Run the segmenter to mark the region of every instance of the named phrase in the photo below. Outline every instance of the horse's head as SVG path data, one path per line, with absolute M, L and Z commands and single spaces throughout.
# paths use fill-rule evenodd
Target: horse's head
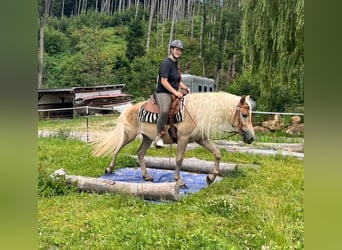
M 249 95 L 245 96 L 242 96 L 237 106 L 236 111 L 234 116 L 233 125 L 237 130 L 237 132 L 241 135 L 244 142 L 250 144 L 254 141 L 255 133 L 254 135 L 254 130 L 252 122 L 252 108 L 255 107 L 255 102 L 251 99 Z

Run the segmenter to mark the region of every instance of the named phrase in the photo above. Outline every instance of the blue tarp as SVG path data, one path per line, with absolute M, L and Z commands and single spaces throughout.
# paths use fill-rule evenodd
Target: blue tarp
M 187 194 L 191 194 L 199 191 L 207 186 L 206 180 L 207 174 L 203 174 L 193 173 L 181 170 L 180 173 L 184 183 L 187 185 L 187 189 L 180 189 L 180 195 L 181 197 Z M 117 169 L 114 173 L 110 174 L 106 174 L 100 177 L 101 178 L 109 180 L 125 182 L 131 182 L 136 183 L 145 182 L 143 179 L 140 168 L 125 168 L 121 169 Z M 174 170 L 167 170 L 147 168 L 148 172 L 153 178 L 153 182 L 158 183 L 170 182 L 174 182 Z M 223 178 L 218 176 L 217 176 L 214 182 L 219 181 Z

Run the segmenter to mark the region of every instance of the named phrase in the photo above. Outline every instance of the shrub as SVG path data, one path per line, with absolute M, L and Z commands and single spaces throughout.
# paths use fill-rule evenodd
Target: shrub
M 59 176 L 58 178 L 54 178 L 50 175 L 40 166 L 39 168 L 38 166 L 38 196 L 47 198 L 49 197 L 61 195 L 66 195 L 76 190 L 77 189 L 76 184 L 72 186 L 67 185 L 66 181 L 65 176 Z

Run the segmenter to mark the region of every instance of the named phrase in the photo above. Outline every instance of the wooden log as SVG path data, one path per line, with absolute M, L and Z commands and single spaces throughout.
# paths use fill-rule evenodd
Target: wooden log
M 114 181 L 103 179 L 91 177 L 68 175 L 65 169 L 59 169 L 54 172 L 51 176 L 54 178 L 58 178 L 60 176 L 65 176 L 66 183 L 69 185 L 77 184 L 77 187 L 82 191 L 101 193 L 107 192 L 114 193 L 122 193 L 144 198 L 144 199 L 149 200 L 171 200 L 175 201 L 179 200 L 180 196 L 179 187 L 176 182 L 158 183 L 151 183 L 147 182 L 141 183 L 130 183 L 126 182 Z
M 199 159 L 192 157 L 194 158 L 188 158 L 184 159 L 182 165 L 181 170 L 198 173 L 202 173 L 207 174 L 212 173 L 214 168 L 214 162 Z M 174 158 L 149 157 L 145 156 L 145 162 L 147 167 L 152 168 L 174 170 L 176 165 Z M 219 176 L 225 176 L 232 171 L 237 170 L 237 164 L 233 163 L 227 163 L 221 162 L 220 167 Z M 131 156 L 136 159 L 136 156 Z

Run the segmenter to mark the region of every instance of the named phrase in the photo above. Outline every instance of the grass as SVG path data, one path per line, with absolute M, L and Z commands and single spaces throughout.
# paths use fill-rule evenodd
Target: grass
M 92 130 L 96 130 L 100 129 L 106 131 L 104 130 L 109 130 L 115 126 L 118 115 L 116 114 L 109 114 L 111 115 L 94 116 L 90 116 L 86 117 L 86 116 L 73 119 L 40 119 L 38 123 L 38 129 L 45 130 L 54 130 L 65 129 L 81 131 L 85 132 L 87 129 L 87 121 L 88 123 L 88 129 Z
M 222 162 L 250 163 L 259 164 L 261 168 L 241 168 L 222 180 L 190 196 L 183 197 L 180 201 L 161 204 L 143 201 L 142 199 L 121 195 L 84 193 L 66 187 L 61 183 L 55 185 L 49 182 L 48 175 L 56 169 L 65 168 L 72 175 L 101 176 L 111 157 L 94 158 L 91 154 L 90 144 L 59 136 L 47 138 L 38 138 L 39 176 L 40 180 L 38 190 L 38 225 L 39 249 L 304 249 L 304 162 L 292 157 L 251 155 L 240 153 L 230 153 L 222 149 Z M 139 145 L 138 139 L 123 149 L 119 155 L 117 167 L 123 167 L 134 164 L 128 155 L 135 153 Z M 185 157 L 195 157 L 206 160 L 213 160 L 212 155 L 202 148 L 187 151 Z M 169 156 L 169 148 L 158 150 L 150 148 L 147 155 L 162 156 Z M 47 124 L 40 124 L 40 127 L 51 126 Z M 105 125 L 108 121 L 100 121 Z M 175 154 L 174 148 L 171 155 Z

